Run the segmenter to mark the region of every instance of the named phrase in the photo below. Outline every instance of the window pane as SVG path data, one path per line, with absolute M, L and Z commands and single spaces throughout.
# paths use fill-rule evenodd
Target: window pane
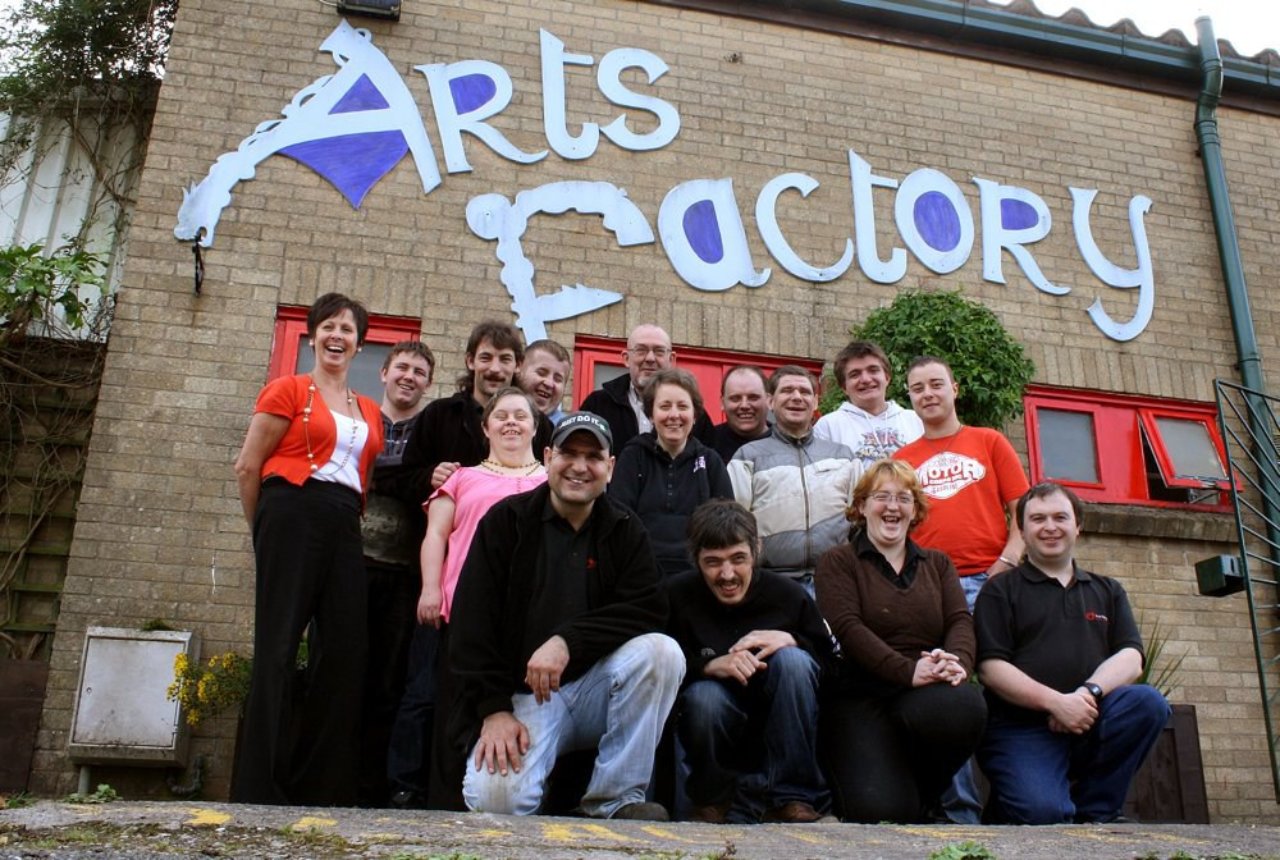
M 1172 462 L 1176 478 L 1200 478 L 1225 479 L 1227 475 L 1206 425 L 1199 421 L 1157 416 L 1155 420 L 1167 452 Z
M 614 365 L 609 365 L 597 362 L 594 366 L 593 390 L 600 388 L 606 383 L 614 379 L 628 374 L 627 368 Z
M 1091 413 L 1039 408 L 1036 413 L 1039 426 L 1039 439 L 1043 473 L 1046 478 L 1057 478 L 1092 483 L 1099 483 L 1096 450 L 1094 421 Z
M 381 367 L 390 350 L 390 344 L 377 344 L 366 341 L 361 352 L 357 353 L 351 365 L 348 375 L 348 382 L 350 387 L 380 404 L 384 393 L 380 378 Z M 315 352 L 307 343 L 303 334 L 298 347 L 296 373 L 307 373 L 315 367 Z

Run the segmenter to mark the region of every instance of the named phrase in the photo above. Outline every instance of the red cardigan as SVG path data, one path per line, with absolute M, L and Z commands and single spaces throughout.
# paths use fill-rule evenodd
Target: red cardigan
M 264 413 L 285 418 L 291 423 L 281 440 L 262 465 L 262 478 L 278 476 L 300 486 L 310 477 L 307 443 L 302 416 L 308 401 L 308 390 L 313 381 L 309 374 L 279 377 L 268 383 L 259 394 L 254 413 Z M 362 415 L 369 428 L 369 433 L 360 457 L 359 469 L 362 492 L 367 493 L 372 465 L 385 444 L 379 404 L 357 393 L 356 400 Z M 337 425 L 321 394 L 318 390 L 313 398 L 310 425 L 311 450 L 317 465 L 323 465 L 332 455 L 336 447 Z

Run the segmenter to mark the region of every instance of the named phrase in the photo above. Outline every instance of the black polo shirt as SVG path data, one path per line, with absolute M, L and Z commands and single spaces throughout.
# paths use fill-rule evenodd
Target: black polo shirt
M 553 636 L 560 623 L 585 613 L 589 610 L 587 581 L 588 573 L 596 564 L 593 531 L 586 525 L 577 531 L 554 509 L 549 496 L 540 515 L 543 537 L 533 573 L 534 581 L 542 586 L 534 589 L 528 609 L 524 648 L 526 658 Z M 597 505 L 604 504 L 604 499 L 597 499 Z
M 1007 661 L 1040 683 L 1065 694 L 1078 688 L 1103 661 L 1127 646 L 1142 652 L 1141 638 L 1124 588 L 1116 580 L 1075 567 L 1075 579 L 1065 588 L 1029 562 L 1024 563 L 989 580 L 978 595 L 974 610 L 978 663 L 992 658 Z M 1043 721 L 1046 714 L 1011 705 L 987 688 L 986 694 L 992 715 L 1023 721 Z

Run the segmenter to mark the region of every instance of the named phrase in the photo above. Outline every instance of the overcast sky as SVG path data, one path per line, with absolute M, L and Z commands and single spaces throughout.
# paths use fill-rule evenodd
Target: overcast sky
M 1169 29 L 1181 29 L 1193 45 L 1197 42 L 1194 23 L 1197 17 L 1207 14 L 1212 20 L 1216 37 L 1230 41 L 1235 49 L 1245 56 L 1252 56 L 1268 48 L 1280 49 L 1280 0 L 1033 0 L 1041 11 L 1055 17 L 1074 7 L 1083 10 L 1095 24 L 1106 28 L 1123 18 L 1131 18 L 1141 31 L 1149 36 L 1158 37 Z M 1010 0 L 992 0 L 1006 6 Z

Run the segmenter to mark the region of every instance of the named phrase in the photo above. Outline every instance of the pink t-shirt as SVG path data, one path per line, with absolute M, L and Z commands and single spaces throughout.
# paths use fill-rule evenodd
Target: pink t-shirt
M 442 572 L 442 589 L 441 617 L 447 622 L 450 616 L 452 601 L 460 574 L 479 522 L 494 504 L 504 498 L 536 488 L 547 481 L 545 472 L 527 476 L 510 476 L 497 474 L 481 467 L 464 467 L 455 471 L 424 503 L 424 511 L 440 495 L 446 495 L 453 500 L 455 507 L 453 528 L 448 538 Z

